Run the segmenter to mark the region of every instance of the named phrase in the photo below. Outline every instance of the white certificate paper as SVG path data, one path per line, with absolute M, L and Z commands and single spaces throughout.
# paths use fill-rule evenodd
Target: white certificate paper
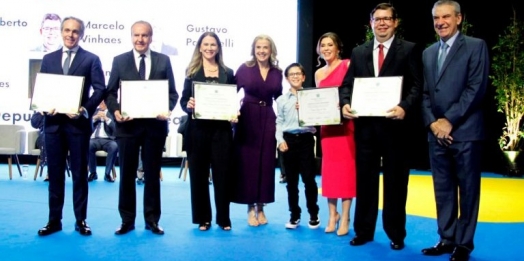
M 230 120 L 236 118 L 239 106 L 237 95 L 237 85 L 197 82 L 193 82 L 193 96 L 195 100 L 195 107 L 193 111 L 193 115 L 195 119 L 222 120 Z
M 401 91 L 403 78 L 400 76 L 395 76 L 391 77 L 379 77 L 355 78 L 354 82 L 351 106 L 353 113 L 359 116 L 386 116 L 388 110 L 399 104 L 401 96 Z
M 45 112 L 55 109 L 56 112 L 61 113 L 77 113 L 80 107 L 82 93 L 83 89 L 84 77 L 58 74 L 37 73 L 32 97 L 30 106 L 30 110 Z
M 332 125 L 337 125 L 341 123 L 339 103 L 339 98 L 338 87 L 324 87 L 322 88 L 314 88 L 302 89 L 297 91 L 297 99 L 299 104 L 298 117 L 300 126 L 309 126 Z
M 168 80 L 139 80 L 137 81 L 121 81 L 120 92 L 121 115 L 125 117 L 138 118 L 155 118 L 161 114 L 165 114 L 169 112 L 169 87 Z

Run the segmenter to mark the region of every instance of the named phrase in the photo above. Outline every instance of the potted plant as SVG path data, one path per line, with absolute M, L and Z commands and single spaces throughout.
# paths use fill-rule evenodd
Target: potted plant
M 505 124 L 498 142 L 508 161 L 509 175 L 520 175 L 520 171 L 517 165 L 516 159 L 520 151 L 520 144 L 524 134 L 521 123 L 524 112 L 524 34 L 522 21 L 517 20 L 515 9 L 511 20 L 511 24 L 506 27 L 504 34 L 500 35 L 497 43 L 493 48 L 493 57 L 491 66 L 492 72 L 490 76 L 493 85 L 496 89 L 495 97 L 497 104 L 497 111 L 505 114 Z

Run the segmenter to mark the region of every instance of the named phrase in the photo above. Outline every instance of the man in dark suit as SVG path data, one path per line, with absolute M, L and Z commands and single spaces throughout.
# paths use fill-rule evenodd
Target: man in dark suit
M 421 62 L 421 50 L 413 43 L 395 37 L 398 20 L 395 8 L 389 3 L 377 4 L 370 14 L 370 24 L 374 32 L 374 39 L 363 44 L 353 49 L 351 57 L 351 65 L 339 90 L 340 94 L 343 117 L 355 120 L 356 165 L 357 171 L 357 198 L 354 221 L 354 227 L 356 235 L 349 243 L 353 246 L 359 246 L 373 240 L 378 212 L 379 192 L 379 180 L 382 161 L 383 175 L 383 228 L 391 241 L 390 246 L 392 250 L 400 250 L 404 248 L 406 213 L 405 207 L 407 198 L 407 189 L 409 176 L 408 153 L 411 125 L 414 121 L 416 112 L 420 107 L 422 81 Z M 403 76 L 399 103 L 388 111 L 387 117 L 359 117 L 351 111 L 351 101 L 353 89 L 354 79 L 358 77 L 384 77 L 387 76 Z
M 149 46 L 152 41 L 153 31 L 151 25 L 143 20 L 134 23 L 131 29 L 132 42 L 134 46 L 134 50 L 122 54 L 114 58 L 108 85 L 108 96 L 105 101 L 116 122 L 116 138 L 119 150 L 120 175 L 121 179 L 119 194 L 119 210 L 122 221 L 121 226 L 116 230 L 115 234 L 119 235 L 127 233 L 135 228 L 136 208 L 136 191 L 135 180 L 139 157 L 139 147 L 141 151 L 145 178 L 144 197 L 144 210 L 145 228 L 156 234 L 163 235 L 164 231 L 158 224 L 161 213 L 160 190 L 160 174 L 162 154 L 168 132 L 168 125 L 169 117 L 178 99 L 171 64 L 168 56 L 150 50 Z M 120 82 L 124 80 L 168 80 L 169 90 L 169 97 L 158 97 L 169 100 L 169 110 L 155 118 L 143 119 L 133 119 L 120 113 L 120 105 L 117 99 Z
M 73 186 L 73 204 L 76 221 L 75 228 L 81 235 L 91 235 L 91 228 L 86 224 L 88 194 L 87 171 L 89 143 L 90 136 L 92 132 L 92 124 L 91 119 L 98 105 L 102 100 L 105 93 L 105 81 L 100 60 L 97 56 L 81 48 L 79 42 L 83 36 L 85 27 L 83 21 L 74 17 L 68 17 L 63 20 L 61 27 L 61 33 L 64 47 L 58 50 L 44 55 L 40 72 L 45 73 L 74 75 L 84 77 L 84 84 L 78 112 L 73 114 L 66 114 L 58 113 L 53 109 L 48 112 L 45 117 L 45 143 L 47 154 L 49 181 L 49 221 L 46 226 L 39 230 L 38 234 L 42 236 L 48 235 L 61 230 L 62 209 L 64 204 L 66 160 L 69 152 Z M 73 99 L 76 97 L 61 97 L 57 92 L 57 96 L 63 99 Z M 90 97 L 91 87 L 93 91 Z
M 108 182 L 114 182 L 111 172 L 117 158 L 118 150 L 118 146 L 115 140 L 114 131 L 115 133 L 115 123 L 113 117 L 108 111 L 104 101 L 102 101 L 99 106 L 93 117 L 94 132 L 91 136 L 89 151 L 89 173 L 88 182 L 98 179 L 98 176 L 96 172 L 97 164 L 96 151 L 102 150 L 107 153 L 104 180 Z
M 473 239 L 476 228 L 479 208 L 481 173 L 480 167 L 482 143 L 484 136 L 484 117 L 482 107 L 487 88 L 489 68 L 489 58 L 486 44 L 483 40 L 462 35 L 457 28 L 462 20 L 460 6 L 457 2 L 445 0 L 435 2 L 432 11 L 435 31 L 441 39 L 426 49 L 423 54 L 424 76 L 423 107 L 424 124 L 428 129 L 429 153 L 436 201 L 438 232 L 440 240 L 435 246 L 421 250 L 424 255 L 439 255 L 451 252 L 450 260 L 455 261 L 469 260 L 469 256 L 474 247 Z

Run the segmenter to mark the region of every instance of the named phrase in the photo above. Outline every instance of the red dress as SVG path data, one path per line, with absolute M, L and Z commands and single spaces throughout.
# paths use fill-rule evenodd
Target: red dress
M 343 120 L 343 125 L 331 125 L 321 126 L 320 135 L 321 139 L 322 159 L 321 178 L 322 196 L 329 198 L 352 198 L 356 196 L 356 174 L 355 153 L 354 130 L 354 125 L 353 121 Z M 317 88 L 340 86 L 348 69 L 348 64 L 349 60 L 343 60 L 329 75 L 319 82 Z

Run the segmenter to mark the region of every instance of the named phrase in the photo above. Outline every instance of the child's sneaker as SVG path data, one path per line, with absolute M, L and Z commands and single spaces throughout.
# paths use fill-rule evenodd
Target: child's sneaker
M 300 219 L 290 219 L 290 221 L 286 223 L 285 227 L 288 229 L 296 229 L 298 226 L 300 222 Z
M 309 228 L 312 229 L 317 229 L 320 225 L 320 219 L 318 218 L 314 219 L 311 219 L 308 224 Z

